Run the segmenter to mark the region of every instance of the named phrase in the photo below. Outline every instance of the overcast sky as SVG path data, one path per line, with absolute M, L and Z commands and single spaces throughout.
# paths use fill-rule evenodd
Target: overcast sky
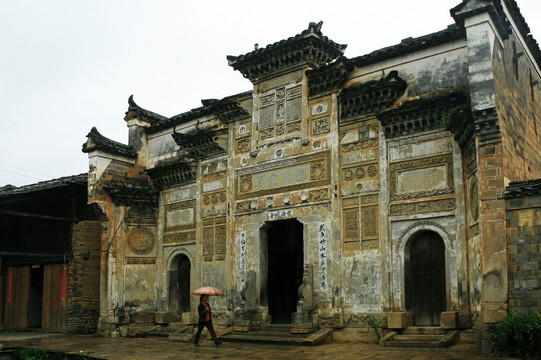
M 251 83 L 227 64 L 226 56 L 244 54 L 253 50 L 256 42 L 261 47 L 300 33 L 312 22 L 323 21 L 322 33 L 335 42 L 348 45 L 345 55 L 351 58 L 399 43 L 403 38 L 420 36 L 444 29 L 453 22 L 449 10 L 461 2 L 457 0 L 302 1 L 204 0 L 192 1 L 130 0 L 124 1 L 102 0 L 0 0 L 0 187 L 9 184 L 18 186 L 88 171 L 88 157 L 80 149 L 93 125 L 105 136 L 127 144 L 128 132 L 123 118 L 128 106 L 127 100 L 131 93 L 139 106 L 165 116 L 172 116 L 200 106 L 200 99 L 221 98 L 252 89 Z M 535 38 L 541 43 L 541 0 L 516 0 Z

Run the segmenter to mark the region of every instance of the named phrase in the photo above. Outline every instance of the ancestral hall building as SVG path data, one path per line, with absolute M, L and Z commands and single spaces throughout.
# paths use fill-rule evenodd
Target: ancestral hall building
M 541 178 L 541 52 L 514 0 L 465 0 L 450 11 L 455 23 L 440 31 L 354 58 L 344 57 L 346 46 L 323 36 L 321 23 L 312 23 L 298 35 L 238 56 L 227 56 L 230 66 L 252 82 L 253 89 L 221 99 L 203 100 L 201 107 L 168 118 L 142 108 L 130 97 L 125 119 L 129 130 L 129 145 L 111 141 L 92 128 L 82 149 L 90 157 L 89 201 L 103 210 L 100 331 L 105 335 L 122 325 L 174 321 L 192 322 L 198 299 L 190 293 L 199 286 L 210 285 L 223 289 L 227 296 L 212 298 L 214 322 L 248 330 L 266 322 L 291 323 L 294 331 L 301 332 L 323 327 L 366 328 L 374 317 L 390 328 L 420 325 L 471 328 L 502 320 L 510 310 L 507 261 L 505 188 L 512 182 Z

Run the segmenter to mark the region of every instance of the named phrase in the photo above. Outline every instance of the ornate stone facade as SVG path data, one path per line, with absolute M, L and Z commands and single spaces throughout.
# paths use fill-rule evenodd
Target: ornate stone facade
M 92 159 L 114 155 L 127 166 L 124 182 L 135 184 L 130 191 L 120 189 L 110 178 L 100 178 L 100 166 L 107 161 L 95 161 L 92 199 L 107 210 L 109 226 L 103 236 L 109 247 L 107 277 L 110 293 L 103 294 L 104 313 L 114 317 L 114 310 L 129 302 L 137 314 L 183 308 L 195 311 L 195 301 L 184 304 L 180 294 L 204 285 L 220 286 L 227 296 L 211 300 L 220 323 L 254 330 L 260 322 L 293 322 L 294 332 L 309 331 L 321 326 L 359 328 L 370 327 L 368 319 L 378 319 L 385 327 L 390 313 L 411 313 L 415 325 L 439 326 L 441 312 L 456 312 L 460 329 L 499 321 L 506 312 L 505 242 L 496 230 L 505 227 L 503 192 L 507 180 L 521 172 L 516 168 L 529 167 L 532 176 L 541 177 L 541 160 L 518 158 L 509 145 L 512 116 L 503 121 L 494 97 L 517 100 L 520 89 L 504 83 L 508 77 L 496 73 L 505 57 L 473 51 L 483 42 L 483 48 L 505 53 L 510 43 L 525 35 L 519 31 L 486 37 L 465 19 L 480 20 L 479 27 L 491 21 L 507 25 L 506 15 L 523 22 L 516 9 L 507 12 L 495 5 L 473 9 L 479 2 L 467 1 L 451 10 L 457 24 L 438 32 L 355 58 L 343 57 L 345 47 L 323 36 L 319 22 L 298 35 L 240 56 L 227 58 L 231 66 L 253 82 L 253 90 L 219 100 L 205 100 L 201 107 L 167 119 L 138 107 L 131 98 L 126 122 L 142 148 L 109 144 L 93 129 L 86 148 Z M 439 284 L 428 297 L 420 294 L 414 284 L 427 280 L 420 268 L 434 265 Z M 488 86 L 473 86 L 480 76 L 498 84 L 498 92 L 486 93 Z M 509 112 L 523 105 L 541 116 L 534 104 L 511 104 Z M 541 150 L 539 138 L 528 138 L 527 146 Z M 493 74 L 471 74 L 476 68 L 493 69 Z M 538 61 L 528 65 L 538 77 Z M 525 42 L 533 54 L 539 51 L 532 42 Z M 516 161 L 507 164 L 503 159 L 511 154 Z M 153 211 L 140 210 L 144 200 Z M 487 32 L 499 32 L 498 28 L 485 27 Z M 156 287 L 143 287 L 153 279 Z M 491 254 L 501 259 L 499 263 L 490 259 Z

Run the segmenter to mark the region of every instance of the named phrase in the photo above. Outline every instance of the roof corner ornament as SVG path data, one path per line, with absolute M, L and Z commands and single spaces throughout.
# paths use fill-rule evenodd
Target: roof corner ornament
M 309 32 L 314 33 L 318 32 L 319 33 L 321 32 L 322 24 L 323 26 L 323 21 L 319 21 L 318 23 L 312 22 L 311 21 L 308 28 Z
M 128 102 L 129 106 L 128 110 L 140 109 L 139 108 L 139 107 L 135 102 L 133 98 L 134 95 L 133 94 L 129 96 Z

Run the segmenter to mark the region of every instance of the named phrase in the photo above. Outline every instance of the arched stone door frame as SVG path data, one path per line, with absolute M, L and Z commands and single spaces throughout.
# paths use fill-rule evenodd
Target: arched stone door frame
M 444 244 L 445 254 L 445 270 L 446 310 L 451 310 L 454 304 L 458 304 L 458 272 L 459 266 L 457 256 L 453 244 L 454 236 L 448 232 L 446 228 L 437 222 L 430 220 L 425 220 L 414 223 L 404 230 L 394 246 L 393 267 L 393 287 L 395 290 L 393 296 L 393 304 L 399 307 L 401 311 L 406 311 L 406 287 L 405 261 L 411 245 L 411 241 L 420 233 L 426 231 L 432 232 L 438 235 L 442 240 Z
M 178 269 L 179 263 L 184 255 L 190 262 L 190 294 L 194 287 L 194 282 L 195 278 L 194 269 L 194 256 L 187 250 L 182 248 L 174 251 L 169 255 L 167 262 L 167 269 L 165 282 L 166 290 L 165 298 L 167 301 L 167 307 L 169 311 L 178 311 L 179 307 L 178 300 L 178 289 L 172 289 L 173 284 L 178 280 Z M 190 311 L 193 311 L 194 303 L 193 298 L 190 298 Z

